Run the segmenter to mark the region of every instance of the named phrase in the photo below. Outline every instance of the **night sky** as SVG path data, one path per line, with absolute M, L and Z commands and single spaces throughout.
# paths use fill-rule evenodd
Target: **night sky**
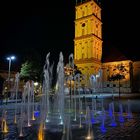
M 17 60 L 12 63 L 12 69 L 20 70 L 19 69 L 23 61 L 25 61 L 27 56 L 33 57 L 31 56 L 34 55 L 41 58 L 43 64 L 45 60 L 45 55 L 49 52 L 51 52 L 51 59 L 57 62 L 59 56 L 59 52 L 62 51 L 65 58 L 65 62 L 67 62 L 69 53 L 73 53 L 74 47 L 73 43 L 74 35 L 75 4 L 74 0 L 63 0 L 59 1 L 43 2 L 31 3 L 15 3 L 3 4 L 0 12 L 0 18 L 1 16 L 0 25 L 0 69 L 8 69 L 8 63 L 5 58 L 10 54 L 14 54 L 17 56 Z M 110 53 L 110 49 L 115 47 L 125 55 L 129 59 L 136 60 L 140 60 L 139 53 L 140 48 L 139 45 L 139 37 L 138 4 L 133 2 L 122 2 L 122 0 L 102 0 L 101 4 L 102 8 L 103 35 L 103 60 Z

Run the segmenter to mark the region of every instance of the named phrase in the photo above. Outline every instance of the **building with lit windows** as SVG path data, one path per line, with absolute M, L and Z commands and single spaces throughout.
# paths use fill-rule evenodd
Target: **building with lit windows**
M 102 85 L 104 93 L 105 92 L 112 92 L 112 88 L 114 92 L 118 92 L 119 89 L 121 92 L 125 92 L 140 91 L 140 73 L 140 62 L 132 62 L 132 61 L 122 57 L 122 59 L 115 59 L 111 61 L 102 62 L 102 49 L 103 45 L 102 34 L 102 28 L 101 9 L 100 5 L 97 1 L 93 0 L 87 0 L 76 4 L 75 9 L 75 28 L 74 49 L 74 62 L 75 64 L 81 72 L 89 78 L 92 74 L 97 74 L 100 68 L 103 72 Z M 118 80 L 110 81 L 109 78 L 110 77 L 116 73 L 120 74 L 124 74 L 125 78 Z M 119 71 L 118 72 L 116 68 L 120 66 L 124 66 L 124 70 Z

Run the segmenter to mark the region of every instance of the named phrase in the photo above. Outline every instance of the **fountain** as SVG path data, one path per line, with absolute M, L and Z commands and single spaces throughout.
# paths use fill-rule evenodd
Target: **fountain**
M 8 128 L 6 118 L 6 113 L 8 113 L 4 110 L 3 112 L 2 119 L 1 129 L 3 133 L 8 133 Z
M 91 118 L 90 115 L 91 115 L 89 106 L 87 106 L 86 111 L 87 112 L 86 117 L 88 127 L 87 125 L 88 129 L 88 131 L 87 135 L 85 139 L 88 140 L 93 140 L 94 139 L 93 134 L 91 122 Z
M 76 98 L 76 75 L 74 78 L 75 83 L 74 81 L 74 121 L 78 120 L 77 119 L 77 108 L 76 103 L 77 105 Z
M 15 93 L 15 102 L 16 100 L 15 105 L 15 111 L 14 122 L 16 125 L 17 121 L 17 114 L 16 116 L 17 112 L 17 101 L 18 97 L 17 99 L 18 94 L 19 84 L 19 74 L 18 72 L 15 76 L 15 90 L 16 88 Z
M 34 111 L 34 81 L 32 81 L 31 84 L 31 90 L 32 102 L 32 115 L 31 120 L 35 121 L 33 120 L 35 120 Z
M 82 101 L 80 101 L 80 105 L 79 114 L 79 128 L 80 128 L 84 127 L 82 125 L 82 112 L 81 114 L 82 110 Z
M 109 114 L 111 119 L 111 123 L 110 126 L 115 127 L 117 126 L 117 124 L 115 120 L 114 107 L 114 102 L 113 102 L 109 104 Z
M 128 119 L 132 119 L 133 118 L 132 115 L 130 103 L 130 100 L 127 101 L 127 105 L 128 109 L 127 107 L 128 112 L 127 113 L 127 117 Z
M 101 113 L 102 117 L 101 115 L 102 119 L 101 126 L 100 128 L 103 133 L 107 131 L 105 127 L 105 116 L 106 118 L 105 113 L 104 107 L 102 110 L 102 115 Z
M 71 85 L 69 91 L 71 95 L 72 102 L 67 102 L 68 98 L 64 93 L 64 85 L 65 85 L 64 81 L 65 77 L 64 72 L 64 67 L 63 56 L 61 52 L 59 56 L 59 61 L 57 66 L 57 70 L 56 89 L 53 93 L 54 93 L 53 98 L 53 102 L 50 98 L 52 94 L 51 89 L 52 75 L 53 65 L 50 66 L 49 58 L 51 53 L 47 53 L 46 59 L 43 71 L 44 77 L 42 87 L 42 91 L 40 95 L 40 102 L 35 102 L 34 87 L 34 81 L 30 81 L 26 82 L 22 96 L 22 101 L 19 106 L 20 111 L 21 112 L 17 113 L 17 97 L 19 78 L 19 74 L 16 75 L 15 84 L 16 93 L 15 98 L 16 96 L 16 102 L 15 102 L 13 115 L 15 118 L 15 122 L 13 122 L 18 124 L 17 125 L 13 125 L 6 116 L 6 107 L 3 112 L 1 129 L 2 133 L 5 133 L 7 140 L 14 140 L 14 138 L 8 139 L 9 135 L 13 133 L 13 128 L 10 127 L 18 128 L 18 134 L 16 130 L 14 130 L 14 135 L 18 135 L 17 137 L 28 138 L 34 139 L 43 140 L 48 137 L 48 139 L 52 140 L 54 136 L 57 140 L 67 140 L 84 139 L 88 140 L 99 139 L 105 139 L 106 134 L 111 133 L 110 129 L 116 131 L 115 128 L 109 128 L 111 126 L 118 128 L 127 126 L 122 124 L 129 122 L 127 125 L 131 124 L 132 113 L 131 111 L 130 100 L 128 100 L 127 105 L 127 118 L 124 122 L 123 109 L 122 105 L 119 101 L 119 114 L 114 112 L 118 109 L 115 109 L 114 102 L 108 103 L 103 97 L 95 100 L 94 96 L 103 92 L 99 89 L 101 89 L 102 85 L 101 79 L 102 71 L 100 70 L 97 75 L 93 76 L 93 75 L 89 78 L 90 82 L 90 88 L 92 89 L 92 93 L 88 90 L 89 88 L 87 83 L 87 87 L 83 90 L 87 92 L 86 93 L 82 92 L 81 84 L 81 80 L 87 80 L 84 76 L 80 74 L 72 75 L 69 80 L 73 80 L 74 78 L 74 82 L 73 89 Z M 105 110 L 108 104 L 109 104 L 109 113 Z M 82 95 L 87 100 L 81 100 Z M 119 115 L 119 120 L 115 120 L 115 118 Z M 72 55 L 68 58 L 73 60 Z M 7 125 L 7 120 L 8 122 L 8 128 Z M 122 130 L 125 131 L 125 128 Z M 114 136 L 108 135 L 112 137 Z M 85 82 L 88 83 L 88 81 Z
M 124 121 L 123 112 L 123 108 L 121 103 L 119 103 L 119 120 L 122 124 Z
M 60 115 L 60 124 L 63 125 L 64 119 L 64 70 L 63 57 L 62 52 L 60 52 L 58 65 L 57 66 L 57 73 L 58 77 L 57 81 L 58 85 L 58 92 L 57 90 L 58 94 L 58 108 Z
M 33 92 L 34 88 L 33 86 L 34 82 L 32 80 L 30 84 L 30 81 L 27 81 L 24 87 L 24 90 L 22 96 L 20 107 L 20 113 L 19 117 L 20 116 L 18 124 L 19 128 L 19 137 L 23 137 L 27 134 L 24 134 L 24 130 L 22 129 L 26 126 L 24 124 L 26 123 L 23 123 L 27 121 L 27 127 L 31 127 L 31 120 L 33 116 L 30 115 L 33 114 L 34 111 L 32 110 L 31 112 L 31 104 L 32 102 L 34 106 L 34 103 L 32 97 L 34 98 L 33 96 Z M 27 117 L 24 116 L 27 115 Z
M 30 82 L 28 80 L 27 85 L 27 98 L 28 96 L 27 101 L 27 126 L 30 127 L 31 125 L 30 121 L 31 119 L 30 113 L 31 111 L 31 91 Z
M 64 132 L 61 140 L 72 140 L 71 126 L 71 124 L 70 119 L 71 121 L 70 116 L 67 116 L 67 118 L 65 122 L 65 131 Z
M 38 136 L 38 140 L 44 140 L 44 130 L 43 123 L 41 123 L 39 129 Z

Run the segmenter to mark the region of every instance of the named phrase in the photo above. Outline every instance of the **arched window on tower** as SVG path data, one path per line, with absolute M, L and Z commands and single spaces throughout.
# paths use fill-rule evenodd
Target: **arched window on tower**
M 85 35 L 85 23 L 82 23 L 82 35 Z
M 84 59 L 84 53 L 82 53 L 82 59 Z
M 96 36 L 98 36 L 98 24 L 96 24 Z
M 97 60 L 98 59 L 99 55 L 98 56 L 99 52 L 98 47 L 96 53 L 97 51 L 96 56 Z
M 82 35 L 86 34 L 85 33 L 85 29 L 83 27 L 82 29 Z
M 97 54 L 97 59 L 99 59 L 98 52 Z
M 85 11 L 83 9 L 82 11 L 82 17 L 86 16 L 85 15 Z

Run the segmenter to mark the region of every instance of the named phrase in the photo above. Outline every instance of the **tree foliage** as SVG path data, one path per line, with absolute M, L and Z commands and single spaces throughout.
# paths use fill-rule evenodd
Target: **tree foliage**
M 29 80 L 40 81 L 41 80 L 41 76 L 42 72 L 41 71 L 42 67 L 35 61 L 26 61 L 26 62 L 22 64 L 20 74 L 21 79 L 25 80 L 25 81 Z

